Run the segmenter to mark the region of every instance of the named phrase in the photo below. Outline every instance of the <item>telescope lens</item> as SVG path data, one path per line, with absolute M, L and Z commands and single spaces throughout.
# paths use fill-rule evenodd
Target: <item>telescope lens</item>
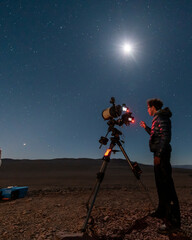
M 115 118 L 120 116 L 122 112 L 122 107 L 119 105 L 115 106 L 113 106 L 104 110 L 102 113 L 102 118 L 103 116 L 104 120 L 109 120 L 111 118 Z
M 110 112 L 110 108 L 105 109 L 102 113 L 102 116 L 104 120 L 107 120 L 111 118 Z

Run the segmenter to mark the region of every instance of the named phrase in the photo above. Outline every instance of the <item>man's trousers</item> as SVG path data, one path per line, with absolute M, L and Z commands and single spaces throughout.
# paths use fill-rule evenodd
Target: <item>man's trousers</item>
M 181 223 L 180 216 L 180 210 L 178 198 L 176 193 L 172 176 L 172 168 L 170 162 L 170 158 L 171 154 L 170 151 L 166 151 L 160 158 L 160 164 L 154 166 L 155 179 L 159 201 L 159 203 L 157 211 L 158 211 L 164 216 L 167 223 L 172 225 L 176 227 L 180 227 Z

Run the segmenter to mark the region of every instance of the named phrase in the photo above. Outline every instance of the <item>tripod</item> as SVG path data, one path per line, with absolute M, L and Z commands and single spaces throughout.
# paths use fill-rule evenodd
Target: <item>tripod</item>
M 108 148 L 103 157 L 103 161 L 99 172 L 97 174 L 97 180 L 95 186 L 91 195 L 87 203 L 87 210 L 88 210 L 85 222 L 84 223 L 82 230 L 82 232 L 85 232 L 91 213 L 93 207 L 98 193 L 99 189 L 104 177 L 107 167 L 108 164 L 110 160 L 110 157 L 111 153 L 116 151 L 117 150 L 113 150 L 116 145 L 118 145 L 121 151 L 128 162 L 135 176 L 138 180 L 140 180 L 140 176 L 142 172 L 140 168 L 136 162 L 135 163 L 131 163 L 131 162 L 123 147 L 119 136 L 123 134 L 117 129 L 113 127 L 109 130 L 107 134 L 111 131 L 112 131 L 112 136 L 110 140 L 111 140 L 109 148 Z M 107 141 L 106 138 L 102 137 L 101 140 L 102 138 L 101 144 L 106 144 Z M 91 203 L 89 207 L 89 202 L 93 193 L 94 193 L 94 195 Z

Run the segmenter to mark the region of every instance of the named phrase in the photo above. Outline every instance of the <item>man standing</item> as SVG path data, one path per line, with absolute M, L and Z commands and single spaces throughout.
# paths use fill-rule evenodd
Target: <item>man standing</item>
M 171 149 L 170 140 L 171 142 L 171 123 L 170 119 L 172 115 L 171 111 L 167 108 L 162 109 L 163 103 L 160 99 L 149 99 L 147 102 L 148 112 L 150 116 L 153 116 L 152 125 L 150 129 L 142 120 L 139 125 L 144 128 L 149 135 L 150 133 L 150 138 L 149 142 L 150 150 L 154 155 L 154 167 L 155 179 L 157 190 L 159 202 L 157 210 L 150 216 L 160 218 L 165 220 L 163 225 L 158 229 L 158 232 L 164 234 L 168 234 L 179 229 L 181 224 L 180 219 L 180 208 L 172 177 L 172 168 L 170 163 Z

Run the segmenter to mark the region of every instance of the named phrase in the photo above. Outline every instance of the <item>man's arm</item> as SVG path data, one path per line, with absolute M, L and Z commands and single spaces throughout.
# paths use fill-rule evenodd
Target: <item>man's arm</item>
M 151 128 L 147 126 L 146 125 L 145 131 L 146 129 L 146 131 L 150 136 L 151 132 Z
M 151 128 L 148 127 L 144 121 L 141 121 L 140 124 L 140 126 L 144 128 L 149 135 L 151 134 Z

